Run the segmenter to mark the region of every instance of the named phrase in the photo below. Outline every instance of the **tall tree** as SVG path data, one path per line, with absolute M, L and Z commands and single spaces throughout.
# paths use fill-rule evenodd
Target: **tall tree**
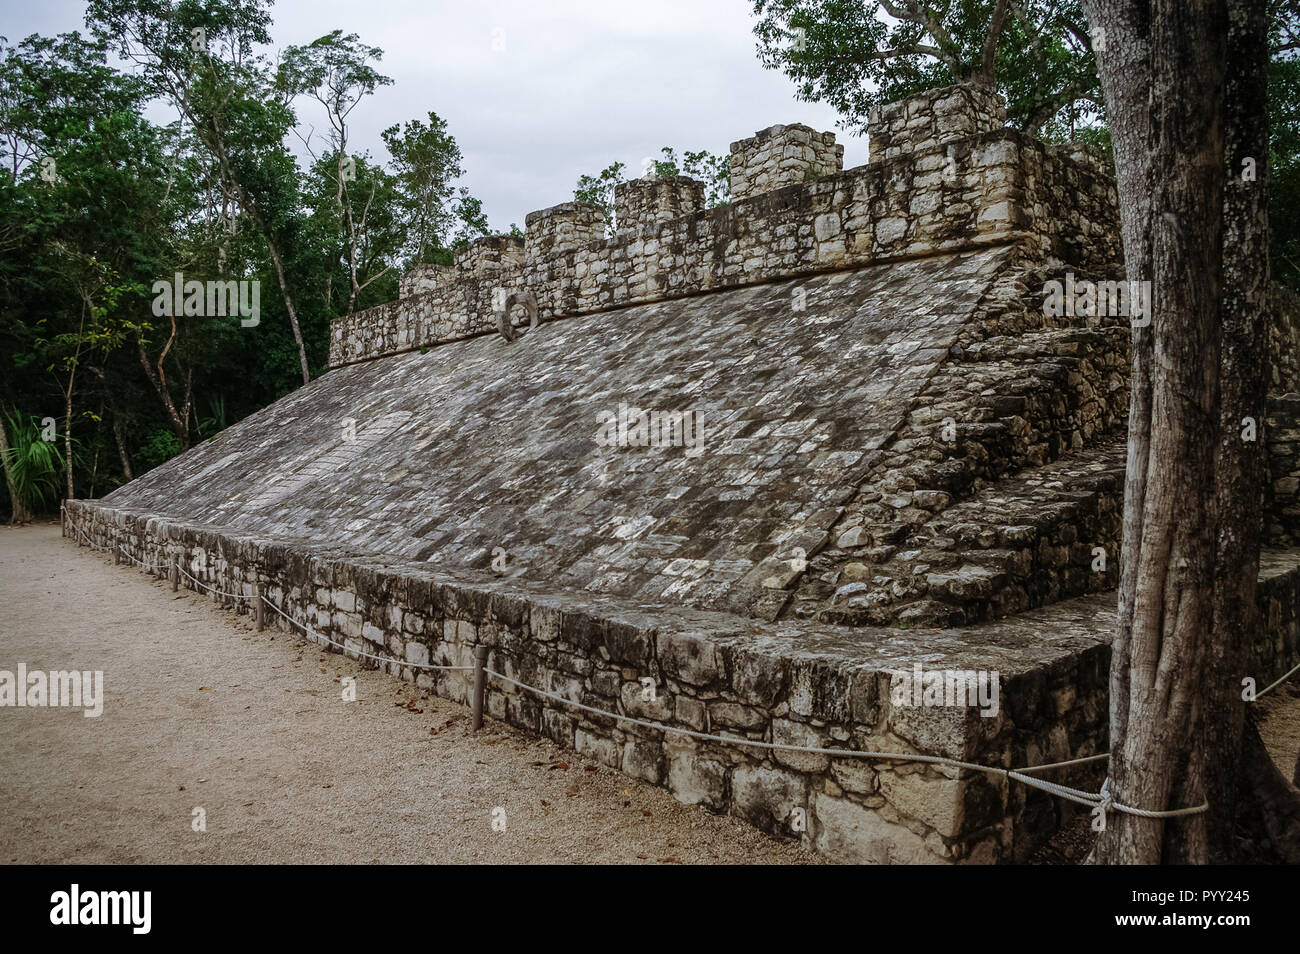
M 391 157 L 391 167 L 397 180 L 400 211 L 407 230 L 403 251 L 404 264 L 408 266 L 447 257 L 446 251 L 459 241 L 490 233 L 480 200 L 472 196 L 465 187 L 454 184 L 464 173 L 462 152 L 446 124 L 435 112 L 428 112 L 427 121 L 413 120 L 386 129 L 380 134 Z M 437 263 L 450 264 L 450 260 Z
M 290 106 L 275 84 L 273 71 L 256 49 L 270 43 L 270 0 L 205 0 L 175 4 L 167 0 L 89 0 L 85 20 L 92 33 L 134 65 L 152 93 L 173 105 L 215 162 L 222 182 L 265 240 L 296 343 L 303 384 L 310 380 L 310 369 L 295 297 L 287 274 L 285 246 L 296 209 L 296 167 L 283 142 L 294 120 Z
M 1021 130 L 1055 136 L 1077 134 L 1076 126 L 1090 126 L 1100 113 L 1100 92 L 1088 29 L 1079 0 L 967 0 L 957 3 L 934 3 L 923 0 L 753 0 L 760 61 L 769 68 L 779 69 L 796 82 L 799 99 L 827 102 L 841 114 L 844 127 L 864 131 L 871 108 L 965 80 L 995 87 L 1007 97 L 1009 122 Z
M 1094 857 L 1104 863 L 1204 862 L 1210 859 L 1212 829 L 1217 855 L 1230 849 L 1245 722 L 1240 688 L 1258 569 L 1262 460 L 1252 424 L 1262 420 L 1268 289 L 1266 178 L 1240 175 L 1246 158 L 1262 164 L 1267 152 L 1267 24 L 1260 4 L 1251 0 L 1084 0 L 1094 35 L 1105 36 L 1097 52 L 1116 160 L 1128 278 L 1152 282 L 1151 324 L 1133 330 L 1129 442 L 1118 624 L 1112 651 L 1110 792 L 1121 804 L 1158 812 L 1210 803 L 1211 811 L 1166 820 L 1111 812 Z
M 335 188 L 335 202 L 341 213 L 349 286 L 346 314 L 353 314 L 364 285 L 359 277 L 368 221 L 379 185 L 378 177 L 372 176 L 358 209 L 354 207 L 351 184 L 357 182 L 356 158 L 348 155 L 351 115 L 363 98 L 372 94 L 379 86 L 392 84 L 392 80 L 378 72 L 370 63 L 382 58 L 382 50 L 361 43 L 357 35 L 335 30 L 305 46 L 291 46 L 283 53 L 276 84 L 290 96 L 307 94 L 323 107 L 329 124 L 328 142 L 333 164 L 332 177 Z M 366 284 L 380 277 L 388 270 L 386 266 L 367 278 Z M 310 139 L 305 139 L 307 147 L 311 149 Z

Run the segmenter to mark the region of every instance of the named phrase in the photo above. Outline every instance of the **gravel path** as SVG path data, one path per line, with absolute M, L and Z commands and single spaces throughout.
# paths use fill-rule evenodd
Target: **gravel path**
M 173 595 L 168 585 L 63 539 L 56 524 L 0 529 L 0 670 L 103 670 L 104 710 L 98 719 L 69 708 L 0 708 L 0 862 L 113 863 L 355 863 L 378 862 L 816 863 L 814 856 L 735 821 L 678 804 L 667 792 L 588 763 L 572 753 L 490 720 L 477 738 L 468 734 L 469 712 L 280 631 L 253 632 L 251 622 L 185 590 Z M 356 677 L 357 702 L 342 702 L 340 678 Z M 206 831 L 193 831 L 194 809 L 206 812 Z M 493 830 L 496 809 L 504 809 L 505 831 Z

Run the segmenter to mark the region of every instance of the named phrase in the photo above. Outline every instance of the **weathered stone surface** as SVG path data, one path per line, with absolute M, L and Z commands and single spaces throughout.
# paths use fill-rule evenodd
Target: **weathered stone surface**
M 769 832 L 790 834 L 792 814 L 796 808 L 807 809 L 807 784 L 797 775 L 777 768 L 757 767 L 743 767 L 735 770 L 732 777 L 733 811 L 757 827 Z
M 694 749 L 668 748 L 669 766 L 667 784 L 677 799 L 688 804 L 697 804 L 714 811 L 723 811 L 726 805 L 726 766 L 719 761 L 699 755 Z
M 925 839 L 902 826 L 885 822 L 880 815 L 846 799 L 815 794 L 815 810 L 818 831 L 814 842 L 819 851 L 844 862 L 858 864 L 936 864 L 945 860 L 928 850 Z

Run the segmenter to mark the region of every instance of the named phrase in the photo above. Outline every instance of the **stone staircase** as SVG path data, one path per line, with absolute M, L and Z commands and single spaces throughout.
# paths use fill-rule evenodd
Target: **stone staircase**
M 777 615 L 856 625 L 951 626 L 981 621 L 1114 586 L 1123 493 L 1123 436 L 1127 412 L 1127 327 L 1117 321 L 1053 321 L 1033 310 L 1032 286 L 1042 275 L 1031 272 L 990 296 L 985 321 L 974 322 L 937 371 L 832 528 L 828 546 L 808 559 L 806 572 L 791 582 L 790 596 Z M 1003 295 L 1013 295 L 1019 307 L 1008 307 Z

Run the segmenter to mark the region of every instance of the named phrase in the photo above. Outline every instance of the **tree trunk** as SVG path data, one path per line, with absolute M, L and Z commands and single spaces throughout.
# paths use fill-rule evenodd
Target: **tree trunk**
M 1149 248 L 1153 306 L 1150 335 L 1134 335 L 1135 379 L 1119 613 L 1120 626 L 1112 657 L 1110 785 L 1116 802 L 1155 811 L 1198 804 L 1204 800 L 1205 750 L 1199 739 L 1213 611 L 1217 522 L 1213 489 L 1219 432 L 1219 318 L 1223 208 L 1223 133 L 1225 0 L 1154 0 L 1149 9 L 1149 105 L 1129 107 L 1148 110 L 1149 216 L 1125 207 L 1125 236 Z M 1166 828 L 1183 826 L 1177 841 L 1183 861 L 1206 861 L 1206 828 L 1203 814 L 1170 823 L 1113 811 L 1097 846 L 1096 860 L 1106 863 L 1159 863 L 1165 856 Z M 1146 3 L 1126 3 L 1124 20 L 1093 22 L 1105 30 L 1108 90 L 1129 89 L 1133 76 L 1115 76 L 1116 63 L 1107 63 L 1113 42 L 1136 59 L 1144 45 L 1141 33 L 1126 34 L 1146 18 Z M 1117 143 L 1142 123 L 1111 131 Z M 1129 280 L 1148 277 L 1129 263 Z M 1131 156 L 1139 145 L 1127 140 L 1124 153 Z
M 0 418 L 0 463 L 3 467 L 8 491 L 11 503 L 11 516 L 9 521 L 10 525 L 29 523 L 32 519 L 32 515 L 21 498 L 12 471 L 11 451 L 8 444 L 4 421 Z
M 126 480 L 129 481 L 133 479 L 132 469 L 123 434 L 122 420 L 119 414 L 114 411 L 112 427 L 116 445 Z
M 303 384 L 311 383 L 307 357 L 298 319 L 287 283 L 281 259 L 270 231 L 267 228 L 264 232 L 272 258 L 295 340 L 297 345 Z
M 159 358 L 157 370 L 150 362 L 143 340 L 137 336 L 138 355 L 147 377 L 162 401 L 182 451 L 187 450 L 189 446 L 189 436 L 187 423 L 188 406 L 184 417 L 179 413 L 167 386 L 162 366 L 163 357 Z M 163 354 L 165 358 L 166 348 Z
M 1220 436 L 1214 488 L 1219 522 L 1209 672 L 1218 675 L 1207 682 L 1204 746 L 1206 750 L 1209 856 L 1216 864 L 1240 861 L 1235 831 L 1238 814 L 1247 702 L 1242 697 L 1241 676 L 1250 675 L 1250 642 L 1254 632 L 1261 532 L 1263 527 L 1262 492 L 1265 476 L 1263 439 L 1242 440 L 1247 419 L 1259 430 L 1267 408 L 1268 326 L 1270 319 L 1267 194 L 1268 120 L 1267 110 L 1268 20 L 1262 4 L 1250 0 L 1228 0 L 1227 61 L 1225 100 L 1225 171 L 1222 300 L 1219 317 L 1222 345 L 1220 360 Z M 1252 158 L 1258 175 L 1244 178 L 1242 163 Z
M 1267 21 L 1256 0 L 1084 0 L 1089 22 L 1105 36 L 1098 58 L 1116 157 L 1128 278 L 1152 279 L 1153 318 L 1150 327 L 1133 333 L 1133 376 L 1118 624 L 1111 671 L 1111 793 L 1119 803 L 1154 810 L 1209 804 L 1208 813 L 1165 821 L 1112 812 L 1092 858 L 1103 863 L 1183 863 L 1236 858 L 1234 833 L 1243 811 L 1272 810 L 1274 818 L 1259 820 L 1277 850 L 1284 854 L 1300 804 L 1279 812 L 1287 786 L 1274 767 L 1273 798 L 1261 799 L 1250 787 L 1267 773 L 1258 762 L 1258 735 L 1246 721 L 1242 687 L 1255 612 L 1263 467 L 1258 430 L 1265 408 L 1268 302 L 1266 181 L 1241 178 L 1243 158 L 1262 168 L 1267 158 Z M 1243 778 L 1251 797 L 1238 797 Z
M 1149 279 L 1151 249 L 1146 226 L 1150 216 L 1148 132 L 1150 121 L 1147 104 L 1150 84 L 1148 4 L 1131 0 L 1083 0 L 1090 26 L 1107 31 L 1097 37 L 1096 54 L 1107 105 L 1107 119 L 1112 134 L 1126 275 L 1129 280 Z M 1136 585 L 1137 561 L 1124 557 L 1140 552 L 1150 439 L 1152 326 L 1131 329 L 1130 402 L 1117 626 L 1113 643 L 1110 685 L 1110 743 L 1126 737 L 1128 720 L 1129 673 L 1126 663 L 1130 655 L 1132 618 L 1123 608 L 1132 606 Z
M 68 499 L 75 499 L 71 434 L 71 429 L 73 409 L 73 387 L 75 379 L 75 365 L 70 374 L 68 385 L 65 394 L 65 426 L 64 430 L 66 489 Z

